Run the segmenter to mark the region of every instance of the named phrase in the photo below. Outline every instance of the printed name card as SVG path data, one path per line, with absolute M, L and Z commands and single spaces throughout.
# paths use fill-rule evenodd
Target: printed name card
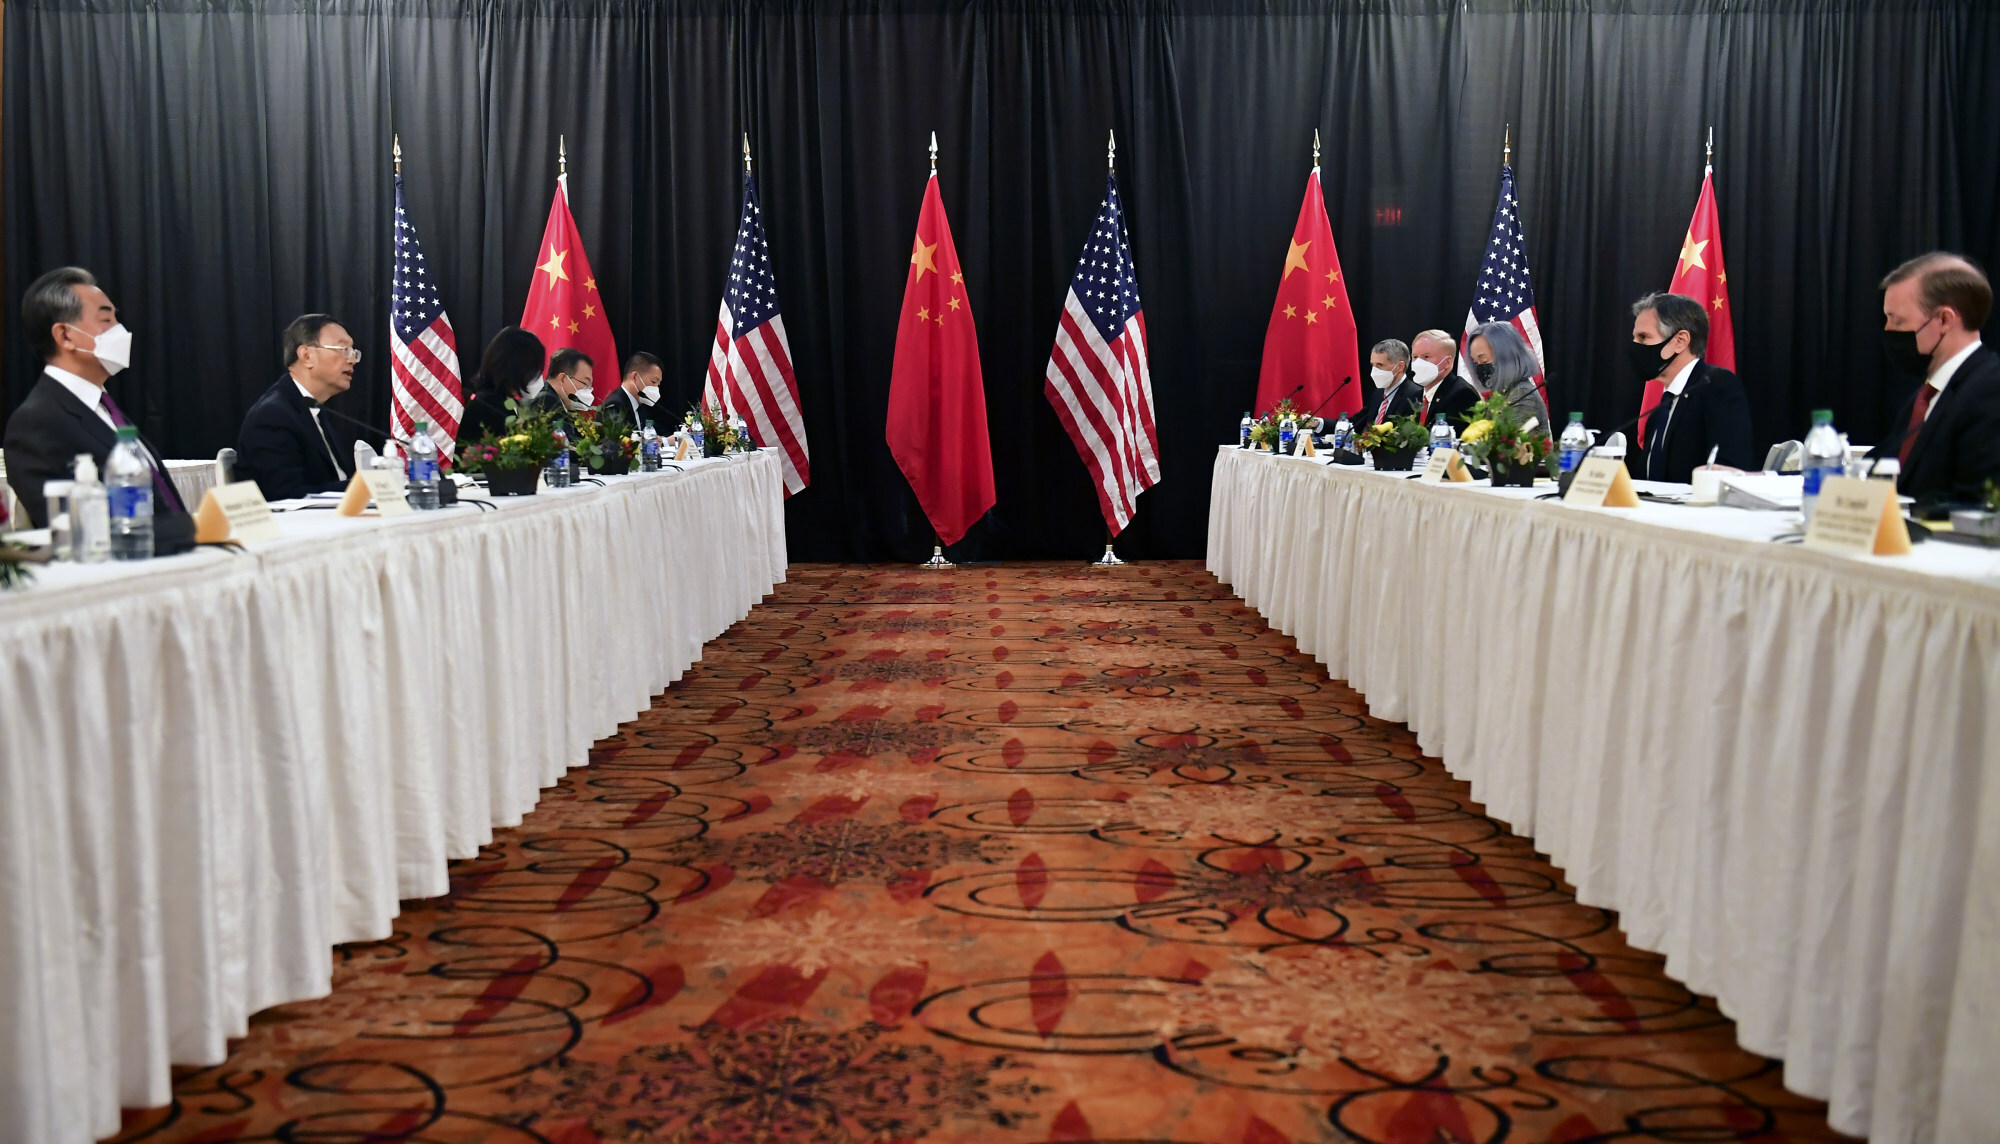
M 1897 503 L 1895 481 L 1842 477 L 1824 478 L 1814 511 L 1803 540 L 1806 547 L 1851 555 L 1901 555 L 1911 553 L 1911 543 Z
M 197 540 L 203 544 L 233 540 L 245 543 L 283 540 L 283 533 L 255 481 L 247 480 L 208 488 L 196 513 Z
M 1640 505 L 1623 459 L 1594 457 L 1584 459 L 1564 497 L 1564 503 L 1584 507 L 1608 507 L 1631 508 Z
M 1419 478 L 1420 484 L 1469 483 L 1472 479 L 1459 454 L 1454 450 L 1437 449 L 1431 453 L 1426 468 Z
M 404 496 L 401 474 L 394 470 L 361 470 L 353 477 L 337 509 L 337 515 L 353 517 L 361 516 L 371 498 L 375 501 L 379 515 L 385 517 L 407 515 L 413 512 Z
M 1301 430 L 1295 435 L 1292 455 L 1296 457 L 1313 457 L 1317 456 L 1311 433 Z
M 692 454 L 691 443 L 687 437 L 683 436 L 678 439 L 678 443 L 673 460 L 678 461 L 689 460 Z

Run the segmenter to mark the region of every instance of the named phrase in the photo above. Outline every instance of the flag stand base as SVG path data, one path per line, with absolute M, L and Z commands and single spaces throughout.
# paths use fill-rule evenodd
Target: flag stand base
M 1105 567 L 1114 566 L 1121 566 L 1126 563 L 1116 556 L 1111 543 L 1107 543 L 1102 557 L 1093 563 L 1093 566 Z
M 941 545 L 934 545 L 933 556 L 921 566 L 928 569 L 941 570 L 948 570 L 957 566 L 943 556 Z

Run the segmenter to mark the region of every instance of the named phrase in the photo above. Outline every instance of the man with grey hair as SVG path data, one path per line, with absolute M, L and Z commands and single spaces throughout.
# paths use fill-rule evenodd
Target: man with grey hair
M 1412 343 L 1413 358 L 1412 371 L 1414 379 L 1422 388 L 1418 417 L 1427 428 L 1443 422 L 1456 430 L 1463 427 L 1463 416 L 1479 399 L 1479 393 L 1471 384 L 1453 372 L 1456 355 L 1454 342 L 1450 334 L 1438 329 L 1430 329 L 1418 333 Z
M 1632 305 L 1634 321 L 1627 353 L 1633 378 L 1642 384 L 1657 377 L 1667 383 L 1664 395 L 1647 420 L 1640 451 L 1627 462 L 1635 476 L 1648 480 L 1687 483 L 1713 452 L 1716 464 L 1737 469 L 1755 468 L 1748 399 L 1737 375 L 1703 360 L 1709 326 L 1705 306 L 1690 297 L 1668 293 L 1655 293 L 1644 296 Z
M 1411 357 L 1410 347 L 1398 339 L 1384 339 L 1373 346 L 1370 355 L 1371 368 L 1370 375 L 1377 396 L 1372 409 L 1362 424 L 1373 424 L 1416 412 L 1421 396 L 1421 389 L 1409 376 Z
M 66 266 L 43 275 L 28 286 L 22 298 L 22 330 L 44 365 L 44 372 L 24 403 L 7 419 L 4 442 L 7 478 L 36 528 L 48 527 L 44 482 L 71 479 L 77 456 L 89 454 L 102 475 L 118 429 L 131 423 L 104 386 L 130 363 L 131 333 L 118 321 L 116 308 L 88 270 Z M 155 515 L 186 512 L 152 445 L 142 435 L 137 442 L 153 469 Z

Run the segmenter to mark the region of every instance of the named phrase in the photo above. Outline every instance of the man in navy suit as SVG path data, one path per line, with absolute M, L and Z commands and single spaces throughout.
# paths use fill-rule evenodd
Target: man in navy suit
M 102 476 L 119 428 L 131 423 L 105 387 L 110 377 L 126 368 L 130 361 L 131 335 L 118 320 L 115 307 L 87 270 L 65 266 L 40 276 L 23 294 L 23 328 L 46 367 L 36 387 L 8 419 L 3 443 L 7 478 L 36 528 L 48 527 L 44 482 L 72 478 L 76 456 L 90 454 Z M 138 443 L 153 469 L 155 516 L 187 511 L 150 442 L 141 436 Z
M 239 476 L 256 481 L 268 502 L 343 489 L 350 479 L 352 445 L 329 418 L 322 418 L 322 404 L 349 388 L 360 355 L 349 332 L 328 314 L 305 314 L 294 320 L 283 334 L 283 359 L 288 370 L 248 409 L 237 442 Z
M 1692 298 L 1667 292 L 1645 295 L 1633 305 L 1632 341 L 1626 346 L 1634 379 L 1642 383 L 1657 377 L 1666 383 L 1666 392 L 1648 420 L 1640 450 L 1627 464 L 1637 478 L 1656 481 L 1688 483 L 1713 451 L 1716 464 L 1742 470 L 1756 469 L 1761 457 L 1753 450 L 1751 421 L 1746 392 L 1736 374 L 1703 360 L 1710 325 L 1705 307 Z
M 1993 293 L 1987 277 L 1967 259 L 1947 253 L 1931 253 L 1908 261 L 1883 279 L 1884 351 L 1897 370 L 1925 378 L 1885 436 L 1885 450 L 1900 457 L 1899 491 L 1926 505 L 1979 502 L 1988 480 L 2000 480 L 2000 355 L 1982 344 L 1980 330 L 1992 311 Z

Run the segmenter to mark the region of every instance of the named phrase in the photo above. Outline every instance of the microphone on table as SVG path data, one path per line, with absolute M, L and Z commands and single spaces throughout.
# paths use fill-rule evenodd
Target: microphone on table
M 1303 389 L 1305 383 L 1301 382 L 1271 406 L 1274 410 L 1276 405 L 1284 403 Z
M 1354 379 L 1351 374 L 1332 390 L 1319 404 L 1316 408 L 1305 416 L 1309 418 L 1317 417 L 1320 411 L 1336 396 L 1352 383 Z
M 1639 414 L 1612 430 L 1605 433 L 1591 443 L 1579 458 L 1577 467 L 1564 473 L 1558 483 L 1559 487 L 1556 493 L 1543 495 L 1536 499 L 1559 499 L 1566 494 L 1569 485 L 1584 461 L 1588 459 L 1597 448 L 1612 436 L 1636 427 L 1640 421 L 1646 419 L 1650 411 L 1642 410 Z M 1676 400 L 1685 400 L 1687 396 L 1711 382 L 1714 377 L 1712 372 L 1686 385 Z
M 320 411 L 355 426 L 380 436 L 386 441 L 394 441 L 407 449 L 412 446 L 409 440 L 390 431 L 342 413 L 322 404 Z M 438 483 L 439 505 L 453 505 L 459 503 L 456 484 L 450 480 L 440 479 Z

